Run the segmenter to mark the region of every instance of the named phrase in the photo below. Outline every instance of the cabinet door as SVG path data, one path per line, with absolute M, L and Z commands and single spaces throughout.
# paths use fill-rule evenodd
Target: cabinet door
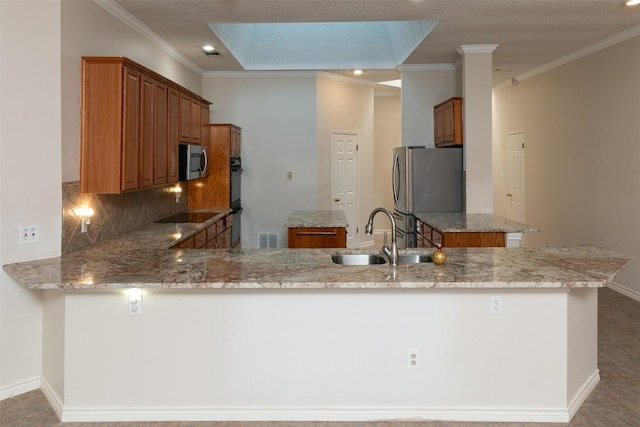
M 153 160 L 154 174 L 153 185 L 164 184 L 167 182 L 167 163 L 168 159 L 167 155 L 168 149 L 168 87 L 162 83 L 156 82 L 155 85 L 155 130 L 154 153 Z
M 122 68 L 124 73 L 123 102 L 122 164 L 121 187 L 122 191 L 138 189 L 139 148 L 140 128 L 140 100 L 141 76 L 139 72 L 126 66 Z
M 181 92 L 180 97 L 180 141 L 187 142 L 191 142 L 191 98 L 187 95 Z
M 230 153 L 231 157 L 240 157 L 241 147 L 241 130 L 234 126 L 230 126 Z
M 168 93 L 168 141 L 167 164 L 167 182 L 172 183 L 177 182 L 179 178 L 178 162 L 180 134 L 180 93 L 174 88 L 169 88 Z
M 462 113 L 462 99 L 458 97 L 454 97 L 434 107 L 434 146 L 439 147 L 454 146 L 463 144 Z
M 143 188 L 150 187 L 153 183 L 153 153 L 154 133 L 155 129 L 154 124 L 154 109 L 155 105 L 154 98 L 154 81 L 152 77 L 142 74 L 141 101 L 141 118 L 139 164 L 139 177 L 138 188 Z
M 454 117 L 453 100 L 444 104 L 443 108 L 444 122 L 443 137 L 443 141 L 450 142 L 454 141 Z
M 442 106 L 438 106 L 434 108 L 434 139 L 435 144 L 441 143 L 444 139 L 444 112 Z
M 191 128 L 190 133 L 191 137 L 191 141 L 196 143 L 200 143 L 201 139 L 201 103 L 195 99 L 191 99 L 190 110 L 191 119 L 190 117 L 191 124 Z

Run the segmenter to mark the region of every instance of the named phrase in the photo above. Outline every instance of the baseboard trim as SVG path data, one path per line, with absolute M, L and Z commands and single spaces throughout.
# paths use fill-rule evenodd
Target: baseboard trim
M 48 383 L 44 377 L 41 380 L 41 389 L 45 397 L 56 414 L 62 420 L 64 412 L 63 402 Z
M 607 287 L 615 291 L 633 299 L 637 301 L 640 301 L 640 292 L 635 291 L 613 282 L 612 282 L 607 285 Z
M 565 421 L 568 422 L 576 414 L 581 406 L 600 381 L 599 370 L 597 369 L 589 379 L 588 379 L 575 396 L 569 404 L 568 413 L 569 411 L 569 420 Z
M 28 392 L 39 389 L 41 386 L 41 379 L 38 375 L 38 377 L 33 377 L 20 382 L 1 387 L 0 390 L 0 401 L 9 398 Z
M 565 408 L 531 409 L 497 408 L 325 408 L 163 408 L 104 408 L 65 408 L 61 420 L 65 422 L 109 422 L 180 421 L 190 422 L 201 421 L 259 421 L 340 422 L 357 421 L 362 422 L 385 421 L 425 421 L 436 420 L 449 421 L 506 422 L 569 422 L 569 411 Z

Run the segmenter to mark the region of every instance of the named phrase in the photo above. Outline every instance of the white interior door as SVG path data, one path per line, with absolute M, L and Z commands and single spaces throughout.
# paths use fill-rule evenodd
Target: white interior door
M 525 135 L 523 131 L 516 133 L 511 133 L 507 135 L 508 141 L 508 186 L 507 200 L 508 204 L 508 215 L 509 219 L 520 222 L 525 222 Z
M 347 229 L 347 248 L 355 248 L 359 247 L 359 239 L 357 178 L 358 176 L 358 163 L 357 159 L 358 147 L 358 132 L 338 132 L 334 131 L 332 134 L 332 145 L 331 178 L 332 198 L 331 202 L 332 210 L 343 210 L 347 218 L 349 226 Z

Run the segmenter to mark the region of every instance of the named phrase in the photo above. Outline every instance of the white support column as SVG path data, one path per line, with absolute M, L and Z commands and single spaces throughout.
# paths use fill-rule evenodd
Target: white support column
M 462 75 L 464 138 L 465 185 L 466 198 L 465 203 L 467 213 L 493 213 L 492 156 L 492 54 L 498 45 L 463 45 L 458 48 L 458 53 L 462 54 Z

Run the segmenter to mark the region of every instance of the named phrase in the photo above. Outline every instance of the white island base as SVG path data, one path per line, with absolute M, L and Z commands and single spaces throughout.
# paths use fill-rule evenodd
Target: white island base
M 568 422 L 599 380 L 597 365 L 597 288 L 561 289 L 334 289 L 144 290 L 142 315 L 129 315 L 126 290 L 74 291 L 44 290 L 44 353 L 42 389 L 63 421 L 280 420 L 358 421 L 395 419 Z M 502 297 L 502 314 L 490 314 L 491 296 Z M 418 349 L 418 369 L 408 369 L 408 349 Z

